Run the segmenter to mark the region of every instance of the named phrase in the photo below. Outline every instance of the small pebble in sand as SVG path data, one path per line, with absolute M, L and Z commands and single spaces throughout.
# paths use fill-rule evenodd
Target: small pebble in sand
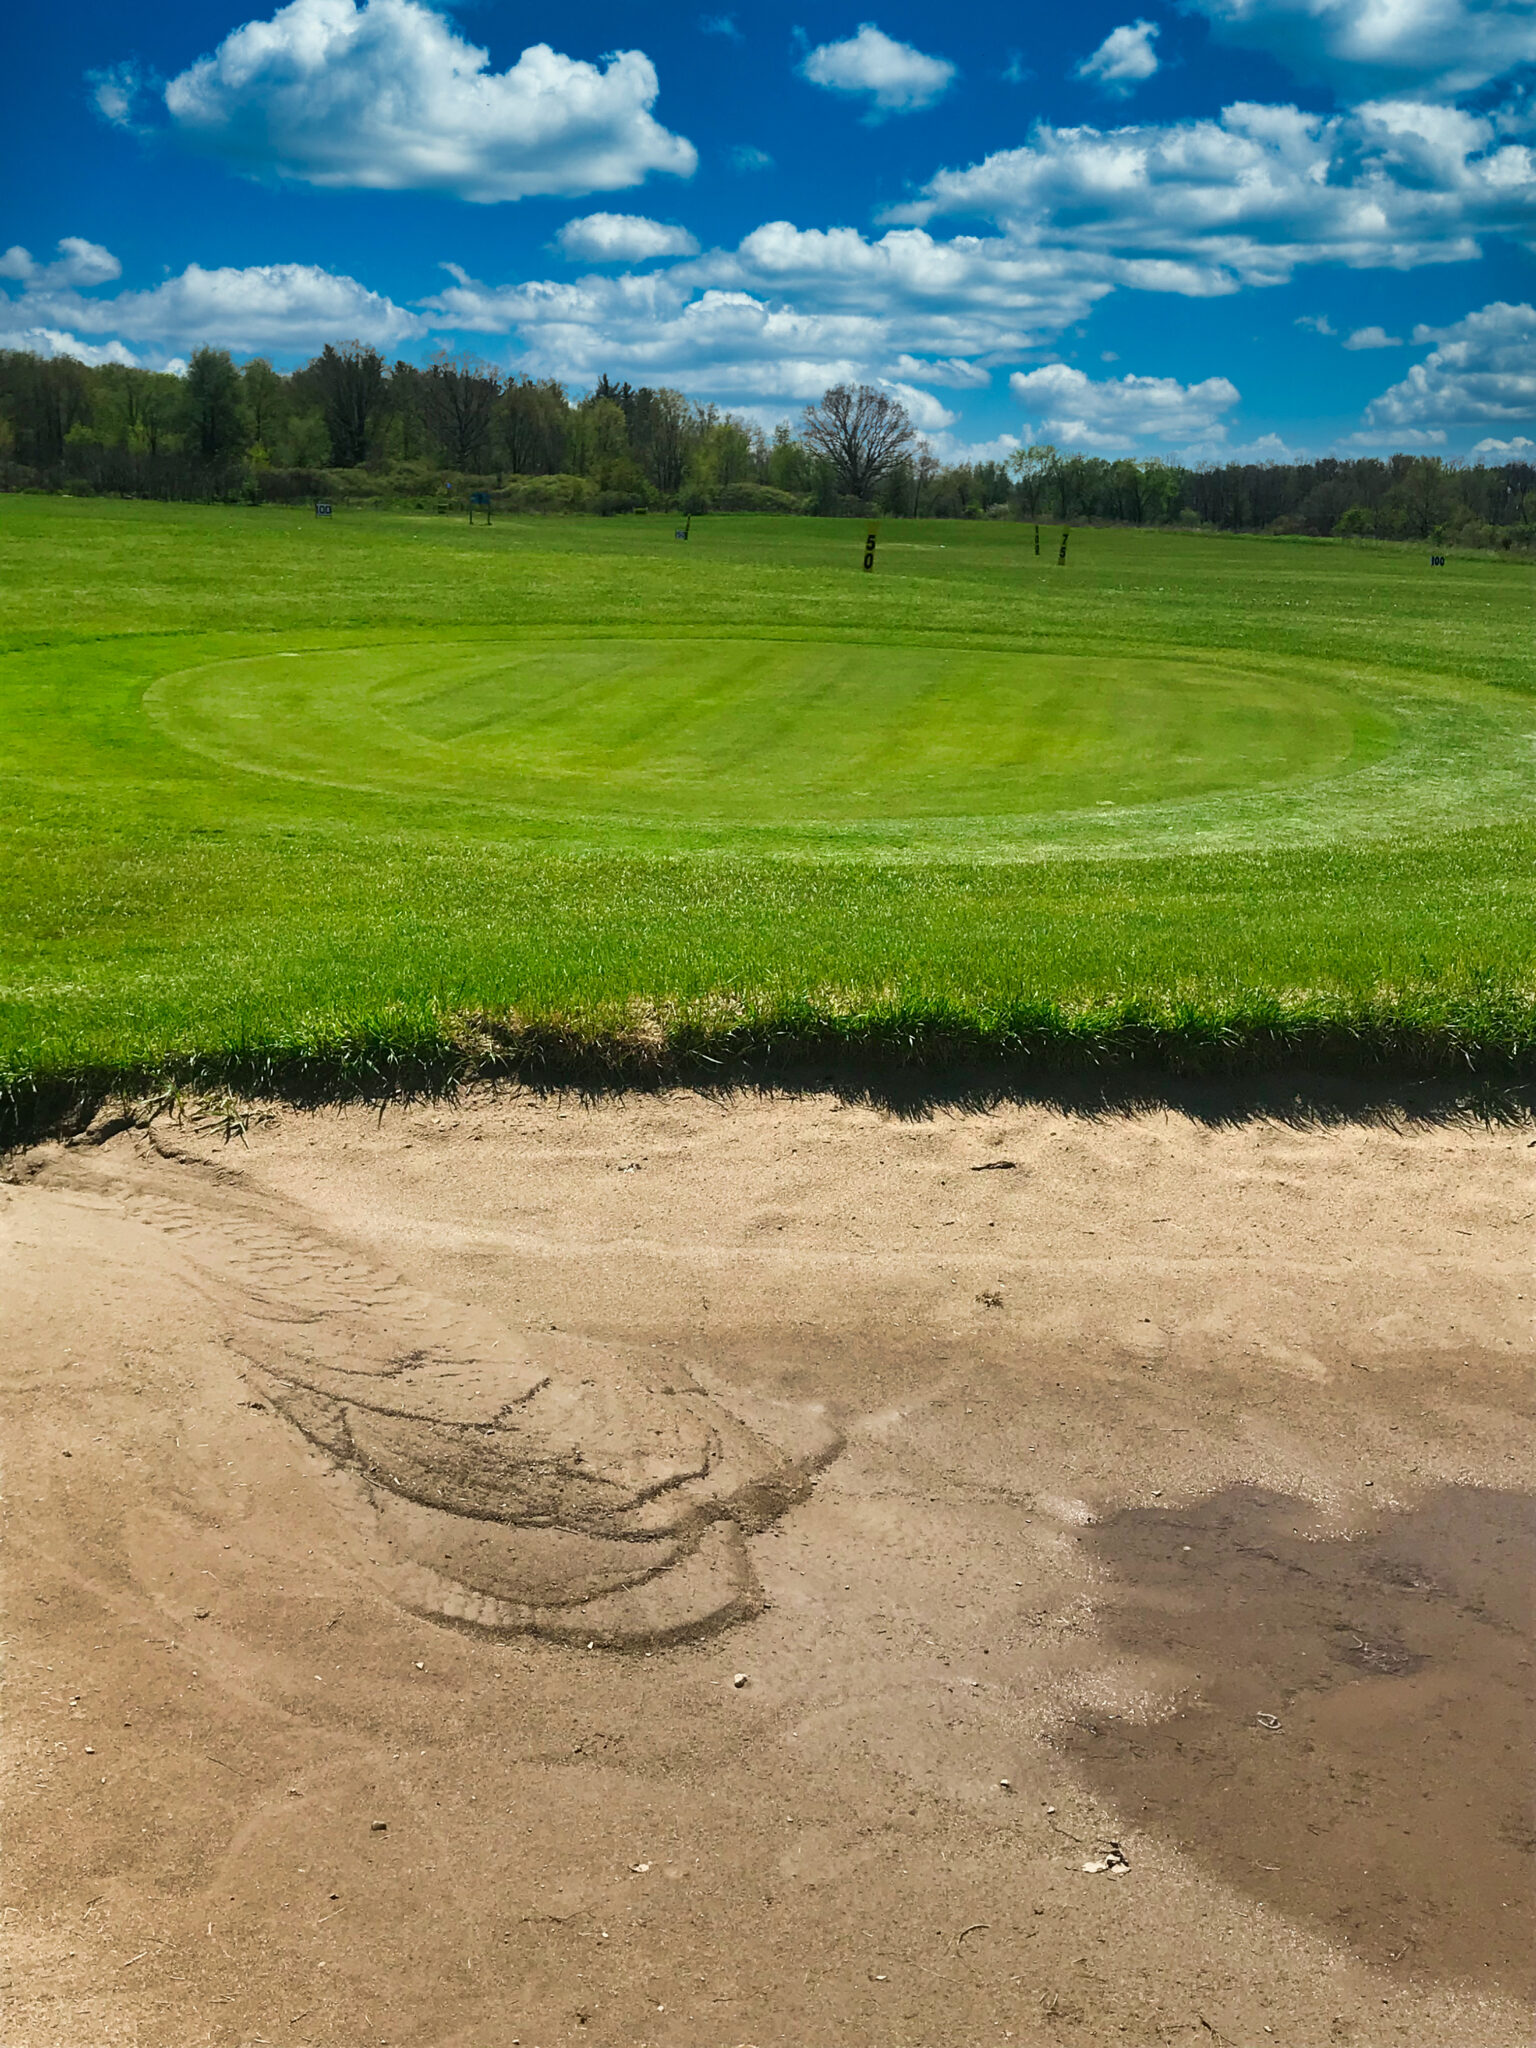
M 735 1689 L 743 1689 L 748 1683 L 747 1674 L 738 1672 L 733 1677 L 732 1684 Z

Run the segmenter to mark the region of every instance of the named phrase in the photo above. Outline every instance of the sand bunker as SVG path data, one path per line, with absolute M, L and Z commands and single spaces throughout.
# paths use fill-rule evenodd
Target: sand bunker
M 589 1104 L 506 1091 L 444 1105 L 184 1122 L 95 1132 L 0 1164 L 0 1365 L 5 1453 L 7 2038 L 32 2048 L 356 2048 L 361 2041 L 438 2048 L 822 2048 L 823 2043 L 1476 2048 L 1530 2037 L 1536 1846 L 1530 1811 L 1536 1514 L 1532 1446 L 1533 1132 L 1003 1110 L 909 1116 L 836 1098 L 623 1097 Z

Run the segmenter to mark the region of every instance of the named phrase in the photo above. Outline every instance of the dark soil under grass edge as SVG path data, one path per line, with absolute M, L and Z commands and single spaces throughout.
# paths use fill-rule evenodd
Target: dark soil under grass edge
M 360 1028 L 305 1043 L 256 1043 L 150 1061 L 0 1075 L 0 1150 L 96 1128 L 139 1123 L 187 1098 L 274 1102 L 309 1108 L 359 1101 L 379 1106 L 449 1098 L 470 1084 L 499 1082 L 587 1094 L 683 1085 L 727 1093 L 745 1090 L 836 1093 L 916 1116 L 932 1109 L 1032 1101 L 1087 1114 L 1169 1108 L 1217 1123 L 1262 1116 L 1299 1121 L 1521 1121 L 1536 1116 L 1536 1001 L 1492 999 L 1426 1018 L 1379 1005 L 1287 1015 L 1279 1004 L 1246 1015 L 1105 1013 L 1075 1017 L 1044 1003 L 980 1022 L 935 1005 L 848 1015 L 818 1014 L 807 1007 L 725 1024 L 641 1016 L 629 1025 L 584 1026 L 561 1019 L 455 1017 L 433 1032 Z

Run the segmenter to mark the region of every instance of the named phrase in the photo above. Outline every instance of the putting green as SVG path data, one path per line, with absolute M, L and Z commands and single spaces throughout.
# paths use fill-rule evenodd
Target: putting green
M 807 828 L 1018 818 L 1095 806 L 1163 804 L 1335 775 L 1378 759 L 1394 742 L 1394 721 L 1381 708 L 1317 669 L 1199 655 L 1109 656 L 963 646 L 743 638 L 578 637 L 570 633 L 499 641 L 437 641 L 288 651 L 197 666 L 160 679 L 145 700 L 164 736 L 228 767 L 315 784 L 492 805 L 537 818 Z

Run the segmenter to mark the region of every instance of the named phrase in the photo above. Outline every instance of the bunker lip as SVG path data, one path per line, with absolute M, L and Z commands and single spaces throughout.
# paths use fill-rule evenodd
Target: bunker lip
M 763 1089 L 877 1102 L 905 1110 L 1042 1102 L 1098 1114 L 1164 1107 L 1222 1122 L 1277 1116 L 1296 1121 L 1523 1122 L 1536 1113 L 1536 1000 L 1452 1000 L 1432 1019 L 1419 1003 L 1264 1004 L 1257 1018 L 1248 1003 L 1151 1020 L 1145 1002 L 1076 1015 L 1052 1004 L 1026 1004 L 978 1022 L 918 1004 L 867 1014 L 795 1003 L 733 1020 L 680 1014 L 660 1024 L 598 1021 L 582 1029 L 564 1019 L 476 1014 L 449 1017 L 430 1035 L 332 1032 L 326 1040 L 296 1046 L 290 1039 L 108 1067 L 98 1065 L 0 1075 L 0 1155 L 46 1138 L 148 1126 L 164 1115 L 186 1114 L 234 1130 L 262 1104 L 398 1106 L 452 1100 L 476 1085 L 611 1095 L 685 1085 L 724 1095 Z

